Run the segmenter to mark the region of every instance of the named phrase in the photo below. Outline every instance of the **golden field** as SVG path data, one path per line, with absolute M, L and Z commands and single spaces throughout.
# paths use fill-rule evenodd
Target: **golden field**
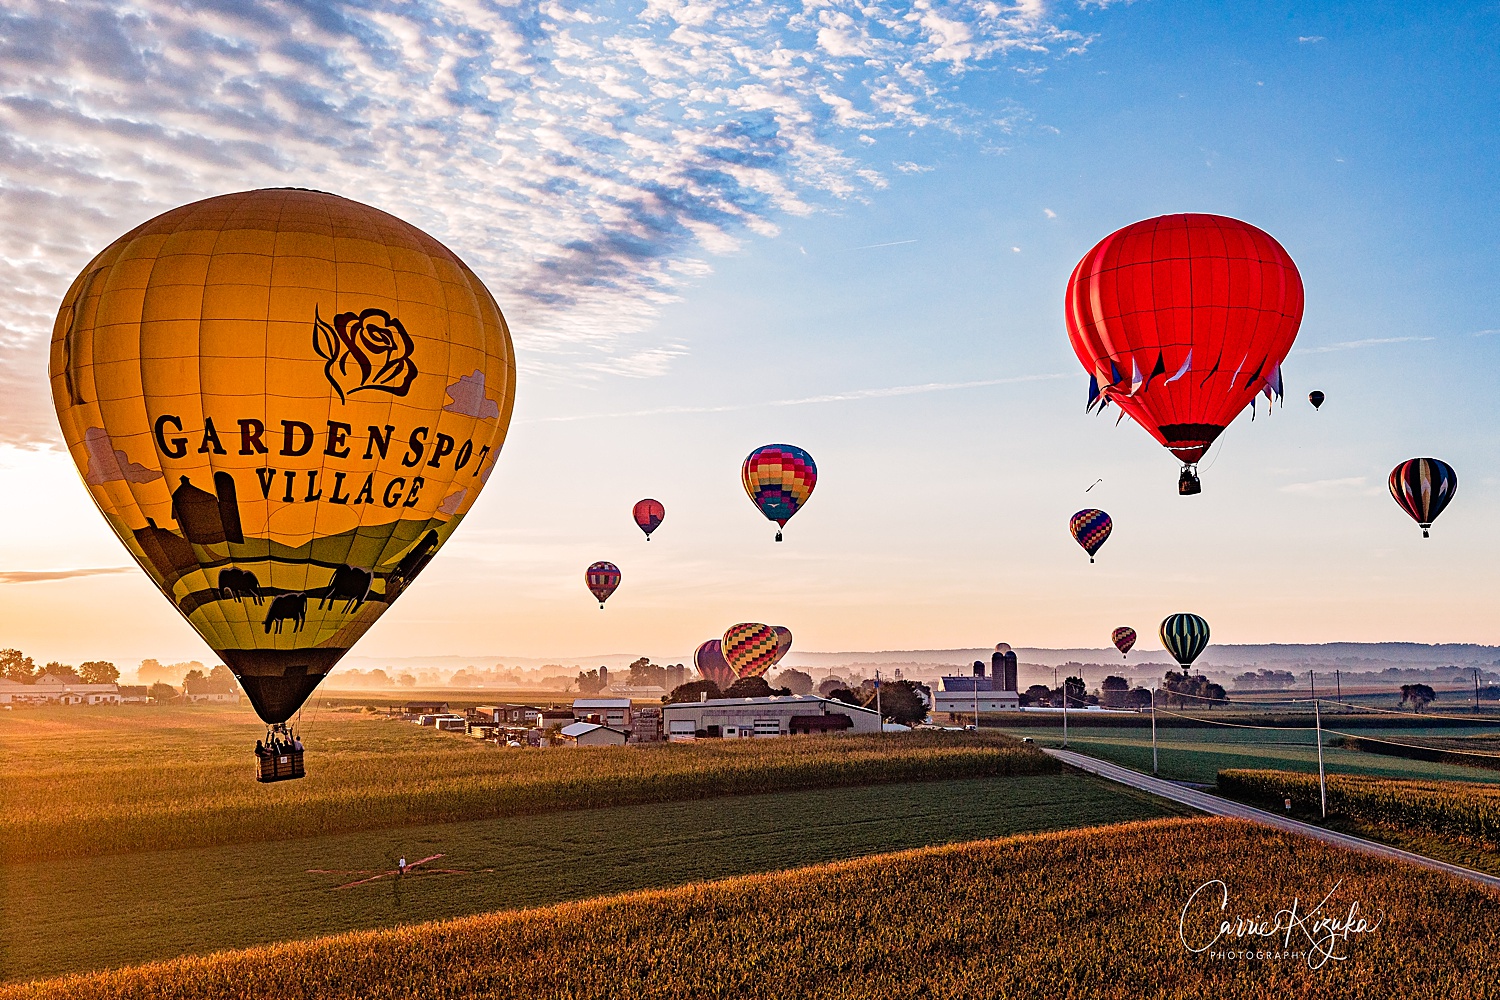
M 94 1000 L 100 998 L 239 1000 L 277 996 L 309 1000 L 468 997 L 516 1000 L 610 996 L 637 998 L 735 997 L 739 1000 L 1031 997 L 1064 998 L 1371 998 L 1474 998 L 1500 995 L 1488 930 L 1500 909 L 1500 894 L 1452 877 L 1229 820 L 1179 819 L 967 843 L 666 890 L 222 953 L 0 989 L 0 1000 Z M 1195 889 L 1212 879 L 1223 879 L 1232 895 L 1225 914 L 1268 914 L 1298 899 L 1303 910 L 1333 891 L 1325 910 L 1343 916 L 1354 902 L 1377 928 L 1336 944 L 1342 959 L 1311 970 L 1304 958 L 1232 960 L 1187 952 L 1178 936 L 1180 913 Z M 1187 926 L 1196 944 L 1220 917 L 1216 904 L 1193 912 Z M 1308 949 L 1296 934 L 1292 951 Z
M 0 862 L 15 862 L 310 837 L 366 830 L 746 793 L 1001 775 L 1057 773 L 1059 765 L 1034 748 L 1002 735 L 942 732 L 663 744 L 624 748 L 499 749 L 462 736 L 361 714 L 327 713 L 302 728 L 309 747 L 306 779 L 267 785 L 254 781 L 253 716 L 242 710 L 112 707 L 37 709 L 0 715 Z
M 1345 817 L 1397 832 L 1431 835 L 1454 840 L 1489 851 L 1500 851 L 1500 786 L 1476 782 L 1407 780 L 1331 774 L 1326 778 L 1328 815 Z M 1218 789 L 1229 796 L 1280 806 L 1288 796 L 1299 813 L 1316 815 L 1320 810 L 1320 790 L 1317 775 L 1286 771 L 1244 769 L 1219 772 Z

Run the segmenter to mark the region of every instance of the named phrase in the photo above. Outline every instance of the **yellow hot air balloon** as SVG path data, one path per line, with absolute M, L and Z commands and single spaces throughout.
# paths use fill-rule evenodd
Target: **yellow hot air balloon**
M 335 195 L 299 189 L 269 189 L 225 195 L 174 209 L 123 235 L 88 264 L 62 301 L 51 344 L 49 379 L 67 446 L 100 510 L 136 560 L 239 679 L 261 719 L 275 725 L 291 717 L 326 674 L 411 582 L 466 515 L 493 469 L 512 415 L 515 373 L 510 332 L 491 294 L 459 258 L 429 235 L 385 213 Z

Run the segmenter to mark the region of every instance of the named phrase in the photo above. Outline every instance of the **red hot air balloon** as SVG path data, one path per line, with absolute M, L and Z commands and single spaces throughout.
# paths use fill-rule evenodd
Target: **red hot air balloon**
M 712 682 L 722 690 L 732 685 L 736 679 L 734 671 L 722 654 L 722 640 L 712 639 L 703 643 L 698 647 L 693 656 L 694 664 L 702 678 Z
M 1116 648 L 1125 656 L 1137 641 L 1137 633 L 1133 628 L 1123 626 L 1112 630 L 1112 641 Z
M 1275 239 L 1252 225 L 1222 216 L 1180 213 L 1134 223 L 1105 238 L 1082 258 L 1071 276 L 1066 295 L 1066 322 L 1074 352 L 1091 377 L 1089 408 L 1114 403 L 1183 462 L 1178 491 L 1184 495 L 1201 492 L 1195 466 L 1222 431 L 1260 392 L 1271 398 L 1282 393 L 1280 365 L 1293 344 L 1304 310 L 1303 286 L 1294 262 Z
M 588 588 L 599 602 L 601 611 L 606 601 L 617 588 L 621 580 L 621 572 L 615 564 L 605 561 L 599 561 L 590 565 L 586 571 L 585 579 Z
M 652 533 L 664 520 L 665 513 L 664 506 L 659 502 L 653 499 L 642 499 L 635 504 L 633 510 L 633 517 L 636 523 L 644 533 L 648 542 Z

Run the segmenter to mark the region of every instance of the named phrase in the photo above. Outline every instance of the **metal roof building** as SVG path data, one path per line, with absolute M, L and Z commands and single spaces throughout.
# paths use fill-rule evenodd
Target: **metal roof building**
M 719 699 L 669 704 L 663 707 L 663 728 L 668 739 L 679 740 L 701 737 L 746 738 L 834 732 L 875 733 L 880 731 L 880 721 L 875 710 L 817 696 L 804 695 Z

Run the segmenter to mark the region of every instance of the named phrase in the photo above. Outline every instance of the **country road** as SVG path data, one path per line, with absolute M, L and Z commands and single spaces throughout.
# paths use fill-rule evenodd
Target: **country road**
M 1346 834 L 1337 832 L 1151 776 L 1102 760 L 1067 750 L 1044 748 L 1044 752 L 1068 765 L 1193 808 L 1208 814 L 1251 821 L 1287 832 L 1296 833 L 1349 849 L 1405 861 L 1500 889 L 1500 877 L 1494 876 Z

